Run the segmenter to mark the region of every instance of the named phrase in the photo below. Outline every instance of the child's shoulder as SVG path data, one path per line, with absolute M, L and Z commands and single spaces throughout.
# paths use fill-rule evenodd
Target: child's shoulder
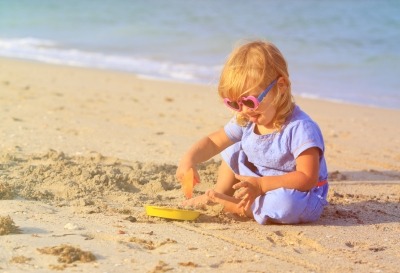
M 314 126 L 318 126 L 307 113 L 302 110 L 297 104 L 294 109 L 292 114 L 286 124 L 285 129 L 288 130 L 292 129 L 296 127 L 303 126 L 306 124 L 308 124 Z
M 287 124 L 291 124 L 297 122 L 305 121 L 307 120 L 311 120 L 310 116 L 305 112 L 297 105 L 295 105 L 295 106 L 292 113 L 289 118 L 287 122 Z

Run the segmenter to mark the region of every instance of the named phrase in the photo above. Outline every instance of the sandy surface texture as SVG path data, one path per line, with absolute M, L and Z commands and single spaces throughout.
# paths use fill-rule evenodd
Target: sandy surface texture
M 298 225 L 259 225 L 254 221 L 223 213 L 219 205 L 209 205 L 200 209 L 200 216 L 194 221 L 176 221 L 147 216 L 144 209 L 145 204 L 177 207 L 184 199 L 183 191 L 174 176 L 180 156 L 197 139 L 221 127 L 230 119 L 231 113 L 223 107 L 213 85 L 203 86 L 150 80 L 124 73 L 49 65 L 0 58 L 0 213 L 0 272 L 295 272 L 400 272 L 400 111 L 298 98 L 297 103 L 319 123 L 325 137 L 327 162 L 330 174 L 329 204 L 318 223 Z M 194 195 L 200 195 L 214 184 L 220 158 L 216 158 L 200 166 L 201 183 L 195 187 Z

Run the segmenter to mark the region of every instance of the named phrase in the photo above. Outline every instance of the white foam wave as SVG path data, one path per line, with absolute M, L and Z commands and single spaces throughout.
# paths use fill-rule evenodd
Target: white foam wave
M 143 75 L 148 75 L 157 78 L 169 79 L 183 81 L 205 83 L 214 78 L 220 68 L 216 66 L 205 66 L 190 64 L 182 64 L 165 61 L 158 61 L 138 56 L 132 56 L 114 55 L 95 52 L 90 52 L 77 49 L 65 48 L 53 41 L 33 38 L 28 37 L 20 39 L 0 39 L 0 56 L 34 60 L 50 63 L 84 67 L 91 67 L 131 72 Z

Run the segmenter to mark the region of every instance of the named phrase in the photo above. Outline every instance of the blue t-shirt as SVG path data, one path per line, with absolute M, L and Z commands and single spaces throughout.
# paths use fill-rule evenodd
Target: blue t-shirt
M 296 170 L 296 158 L 304 151 L 315 146 L 320 150 L 319 169 L 319 181 L 327 180 L 328 173 L 324 155 L 325 148 L 322 134 L 317 124 L 304 112 L 297 106 L 296 106 L 289 120 L 285 123 L 280 132 L 276 132 L 264 135 L 259 135 L 254 132 L 255 123 L 250 123 L 244 127 L 237 124 L 234 118 L 224 127 L 226 134 L 235 144 L 229 147 L 221 153 L 222 157 L 231 167 L 235 173 L 246 176 L 271 176 L 282 175 Z

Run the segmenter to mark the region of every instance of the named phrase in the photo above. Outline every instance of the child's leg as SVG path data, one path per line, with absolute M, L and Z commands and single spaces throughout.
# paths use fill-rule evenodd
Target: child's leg
M 233 196 L 235 190 L 231 187 L 238 182 L 240 182 L 235 178 L 235 174 L 234 173 L 228 164 L 224 161 L 223 160 L 219 168 L 218 176 L 216 184 L 213 191 L 231 196 Z
M 328 204 L 325 199 L 328 189 L 328 185 L 318 188 L 314 188 L 307 192 L 303 192 L 292 189 L 288 189 L 280 188 L 269 192 L 256 198 L 256 199 L 252 206 L 254 218 L 258 223 L 263 224 L 267 223 L 268 221 L 276 223 L 291 224 L 310 222 L 316 221 L 320 216 L 324 207 Z
M 234 191 L 232 187 L 234 184 L 238 182 L 233 172 L 226 162 L 224 161 L 223 160 L 219 168 L 217 181 L 215 187 L 214 186 L 214 191 L 231 196 L 233 195 Z M 209 201 L 209 197 L 205 194 L 198 196 L 191 199 L 186 200 L 181 204 L 184 206 L 193 206 L 191 207 L 201 206 L 205 204 Z
M 242 200 L 211 190 L 207 191 L 210 200 L 222 204 L 225 211 L 248 216 L 246 217 L 254 218 L 259 224 L 265 224 L 269 221 L 284 224 L 293 224 L 309 222 L 315 222 L 320 216 L 324 207 L 327 205 L 326 198 L 328 189 L 328 185 L 312 189 L 308 192 L 303 192 L 291 189 L 280 188 L 269 192 L 256 198 L 256 199 L 250 208 L 246 211 L 236 205 Z

